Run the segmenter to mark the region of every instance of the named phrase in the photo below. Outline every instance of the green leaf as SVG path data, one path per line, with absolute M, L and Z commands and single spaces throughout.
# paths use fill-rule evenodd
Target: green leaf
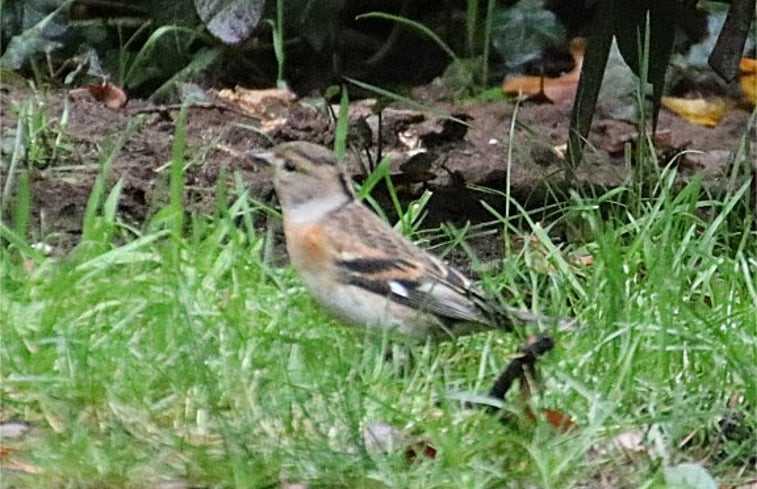
M 57 8 L 43 18 L 33 26 L 14 36 L 10 40 L 0 59 L 0 65 L 17 71 L 32 58 L 37 55 L 54 50 L 63 45 L 56 41 L 48 34 L 49 27 L 54 25 L 57 29 L 49 29 L 60 31 L 66 28 L 58 14 L 68 6 L 71 0 L 65 0 Z M 36 13 L 46 6 L 38 1 L 39 5 L 24 5 L 24 17 L 31 15 L 30 10 Z M 2 14 L 7 14 L 5 2 L 2 2 Z M 3 28 L 8 24 L 3 21 Z
M 124 77 L 124 83 L 126 87 L 133 87 L 152 77 L 147 66 L 150 54 L 155 50 L 159 40 L 165 35 L 183 33 L 192 36 L 196 36 L 197 32 L 193 29 L 180 26 L 170 25 L 166 25 L 160 27 L 153 31 L 135 57 Z
M 194 0 L 195 8 L 199 16 L 209 31 L 226 44 L 236 45 L 246 40 L 254 29 L 261 21 L 265 0 Z
M 335 154 L 338 161 L 341 161 L 346 153 L 347 139 L 349 127 L 349 97 L 347 87 L 343 86 L 341 91 L 340 108 L 336 124 L 334 147 Z
M 26 236 L 31 214 L 31 190 L 29 172 L 25 171 L 20 174 L 15 199 L 13 211 L 13 223 L 15 233 L 22 238 Z
M 184 104 L 181 108 L 175 126 L 174 140 L 172 148 L 172 155 L 170 167 L 169 188 L 169 207 L 173 212 L 173 224 L 172 228 L 174 237 L 178 237 L 182 234 L 184 222 L 184 204 L 183 200 L 186 150 L 186 123 L 187 119 L 188 105 Z
M 159 87 L 150 97 L 151 101 L 157 101 L 167 99 L 172 90 L 179 83 L 197 76 L 214 63 L 215 63 L 222 53 L 220 49 L 210 48 L 202 48 L 192 57 L 192 61 L 188 64 Z
M 565 29 L 552 12 L 544 9 L 543 2 L 536 0 L 522 0 L 511 8 L 500 9 L 493 14 L 491 40 L 492 44 L 508 66 L 517 66 L 539 56 L 543 48 L 548 45 L 558 43 L 564 39 L 566 35 Z
M 120 134 L 112 148 L 104 155 L 100 164 L 101 167 L 93 185 L 92 191 L 88 199 L 84 214 L 82 230 L 82 242 L 86 242 L 94 239 L 96 231 L 96 219 L 101 208 L 106 182 L 114 162 L 120 151 L 127 140 L 134 134 L 144 120 L 141 116 L 130 121 L 125 131 Z
M 24 237 L 20 236 L 0 221 L 0 238 L 4 239 L 17 248 L 20 253 L 26 257 L 33 259 L 36 261 L 40 261 L 44 259 L 44 254 L 41 252 L 31 247 L 26 241 Z

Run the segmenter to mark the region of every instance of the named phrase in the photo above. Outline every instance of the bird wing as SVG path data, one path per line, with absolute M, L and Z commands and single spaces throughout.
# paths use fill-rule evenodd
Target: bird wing
M 342 280 L 388 298 L 393 301 L 436 315 L 448 320 L 492 324 L 506 314 L 487 301 L 474 283 L 457 270 L 421 249 L 395 231 L 368 209 L 356 202 L 341 209 L 337 215 L 331 216 L 327 232 L 332 234 L 333 242 L 340 243 L 335 264 Z M 508 327 L 508 322 L 501 327 Z

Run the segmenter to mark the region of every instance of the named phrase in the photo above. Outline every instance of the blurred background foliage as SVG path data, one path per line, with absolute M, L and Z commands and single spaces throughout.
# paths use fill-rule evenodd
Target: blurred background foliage
M 576 35 L 590 36 L 598 27 L 595 9 L 606 0 L 437 1 L 421 0 L 144 0 L 3 0 L 0 37 L 3 68 L 57 84 L 76 85 L 104 77 L 126 89 L 132 97 L 168 98 L 172 95 L 173 81 L 197 81 L 204 85 L 262 87 L 285 81 L 298 93 L 317 92 L 347 76 L 375 84 L 399 87 L 426 83 L 441 75 L 453 88 L 449 93 L 456 97 L 473 95 L 488 86 L 499 85 L 506 73 L 561 73 L 573 68 L 567 41 Z M 690 45 L 708 37 L 708 13 L 724 18 L 727 5 L 693 0 L 672 0 L 677 6 L 673 29 L 679 31 L 678 41 Z M 641 0 L 617 3 L 622 8 L 646 9 L 654 3 Z M 379 11 L 407 22 L 362 14 Z M 634 37 L 621 45 L 628 46 L 636 42 Z M 666 63 L 670 54 L 661 57 Z

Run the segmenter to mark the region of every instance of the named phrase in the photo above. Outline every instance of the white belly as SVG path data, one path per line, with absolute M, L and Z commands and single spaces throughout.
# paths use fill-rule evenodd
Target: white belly
M 306 287 L 314 298 L 326 309 L 340 319 L 353 325 L 395 331 L 414 338 L 422 339 L 440 332 L 441 326 L 431 315 L 422 313 L 356 286 L 348 285 L 342 285 L 338 287 L 326 288 L 322 286 L 323 282 L 304 280 Z

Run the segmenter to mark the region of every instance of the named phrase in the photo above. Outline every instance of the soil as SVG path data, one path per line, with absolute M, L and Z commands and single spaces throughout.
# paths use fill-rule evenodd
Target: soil
M 515 105 L 506 101 L 469 104 L 435 103 L 435 109 L 466 121 L 467 127 L 444 118 L 413 110 L 387 108 L 382 115 L 381 134 L 384 152 L 398 156 L 390 168 L 404 201 L 417 197 L 424 188 L 433 191 L 425 224 L 431 226 L 448 221 L 459 227 L 494 220 L 481 203 L 482 199 L 502 213 L 508 172 L 508 153 L 512 153 L 509 182 L 511 195 L 526 208 L 537 208 L 561 199 L 572 188 L 613 188 L 627 180 L 629 170 L 623 162 L 624 144 L 636 138 L 636 125 L 603 116 L 601 106 L 594 121 L 584 162 L 576 171 L 573 179 L 569 179 L 566 164 L 555 148 L 566 142 L 571 103 L 543 105 L 525 103 L 519 107 L 512 141 L 508 134 Z M 64 251 L 79 241 L 84 210 L 101 161 L 135 118 L 142 118 L 117 153 L 108 180 L 109 187 L 121 178 L 124 186 L 118 209 L 121 219 L 139 226 L 167 201 L 168 171 L 179 108 L 156 106 L 142 100 L 131 100 L 124 109 L 109 109 L 85 93 L 53 90 L 44 93 L 23 87 L 3 86 L 0 107 L 4 159 L 9 159 L 8 142 L 13 140 L 18 108 L 30 101 L 46 117 L 48 140 L 40 144 L 51 153 L 36 160 L 31 176 L 32 214 L 32 238 Z M 186 127 L 187 157 L 185 204 L 189 212 L 213 212 L 219 178 L 225 178 L 232 187 L 237 173 L 254 199 L 271 200 L 272 188 L 268 174 L 259 170 L 249 155 L 282 141 L 302 139 L 328 145 L 333 142 L 334 125 L 327 110 L 302 100 L 275 107 L 274 114 L 251 114 L 209 92 L 210 101 L 189 108 Z M 684 178 L 703 173 L 710 184 L 727 174 L 730 158 L 746 131 L 750 113 L 735 109 L 715 128 L 698 127 L 662 109 L 658 130 L 658 145 L 671 156 L 683 150 L 698 150 L 676 160 Z M 378 120 L 367 101 L 353 103 L 350 117 L 357 129 L 368 127 L 364 141 L 376 152 Z M 488 237 L 473 242 L 480 259 L 486 262 L 500 255 L 501 239 Z M 350 168 L 359 177 L 365 164 L 351 157 Z M 52 162 L 53 139 L 60 130 L 63 139 Z M 250 129 L 262 123 L 270 123 L 267 136 Z M 470 189 L 470 185 L 489 187 L 501 193 L 492 194 Z M 411 146 L 423 146 L 428 153 L 418 158 Z M 65 110 L 68 115 L 65 129 L 60 126 Z M 8 175 L 2 173 L 3 186 Z

